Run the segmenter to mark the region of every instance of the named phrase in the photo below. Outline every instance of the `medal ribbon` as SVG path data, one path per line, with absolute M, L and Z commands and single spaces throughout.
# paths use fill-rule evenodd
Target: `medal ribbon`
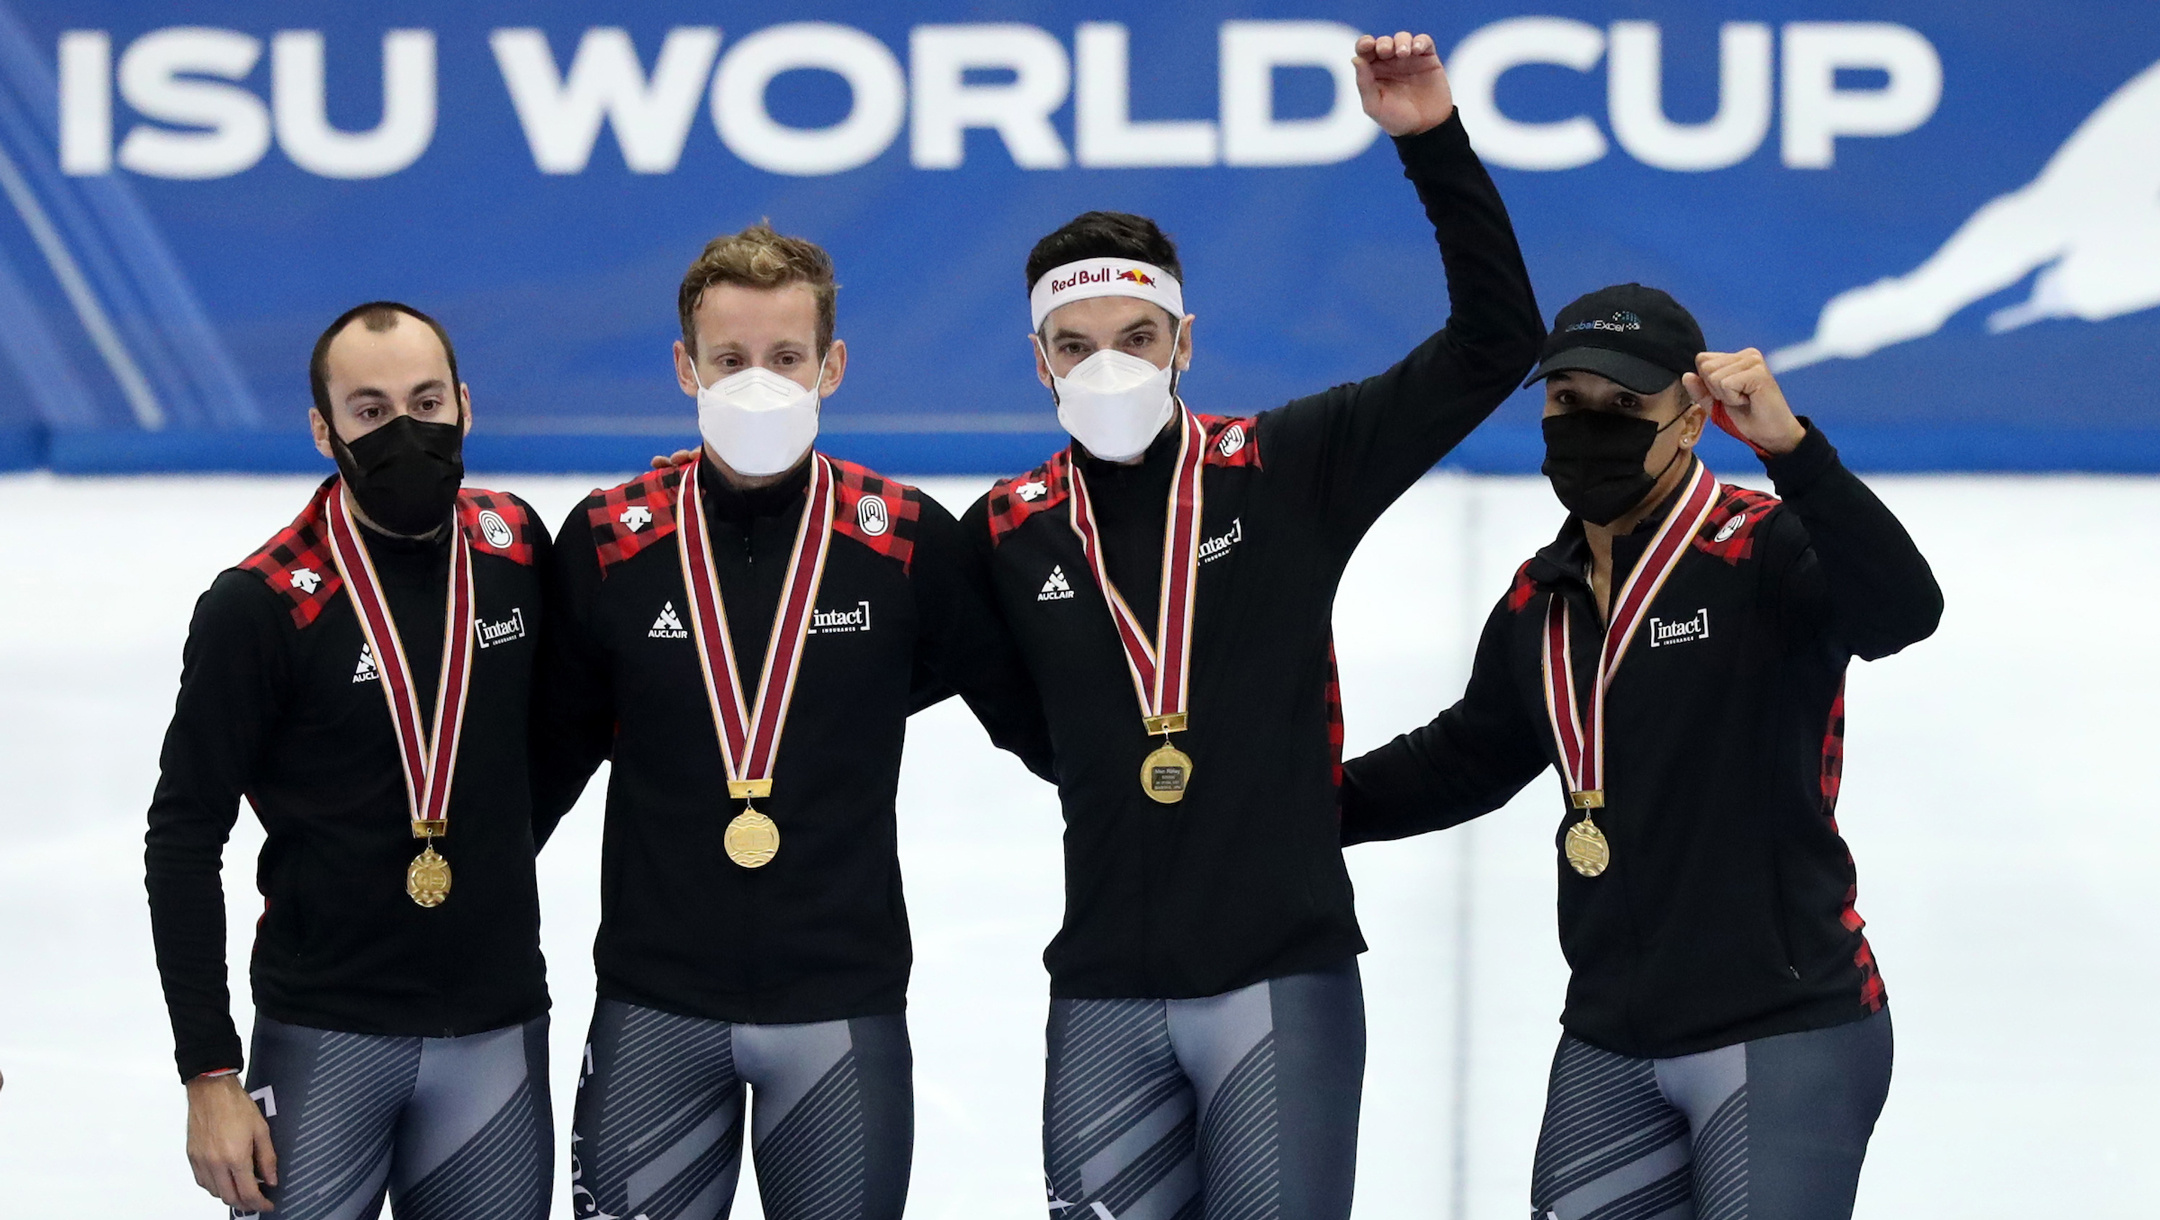
M 442 655 L 432 725 L 425 730 L 411 673 L 395 621 L 367 550 L 350 516 L 342 481 L 328 499 L 326 516 L 332 557 L 352 599 L 367 647 L 374 659 L 397 739 L 415 838 L 436 838 L 447 831 L 447 812 L 470 685 L 476 610 L 470 546 L 461 523 L 453 519 Z
M 777 750 L 794 689 L 828 552 L 834 518 L 836 476 L 822 454 L 813 454 L 808 498 L 784 583 L 783 597 L 773 625 L 753 704 L 746 705 L 728 628 L 721 589 L 701 508 L 698 474 L 703 454 L 684 469 L 679 491 L 678 548 L 685 585 L 693 611 L 692 628 L 732 797 L 740 799 L 768 796 Z
M 1205 429 L 1197 418 L 1179 405 L 1182 422 L 1179 452 L 1167 502 L 1157 625 L 1151 640 L 1110 578 L 1089 491 L 1079 461 L 1071 463 L 1070 523 L 1112 615 L 1149 734 L 1183 730 L 1188 710 L 1192 623 L 1203 505 L 1202 474 L 1206 450 Z
M 1605 699 L 1608 689 L 1649 606 L 1702 527 L 1716 501 L 1717 483 L 1705 465 L 1696 459 L 1693 476 L 1675 508 L 1664 518 L 1645 553 L 1614 598 L 1588 708 L 1578 709 L 1569 640 L 1570 613 L 1566 601 L 1557 595 L 1549 598 L 1545 613 L 1543 670 L 1548 716 L 1557 742 L 1560 764 L 1575 810 L 1596 809 L 1604 806 Z

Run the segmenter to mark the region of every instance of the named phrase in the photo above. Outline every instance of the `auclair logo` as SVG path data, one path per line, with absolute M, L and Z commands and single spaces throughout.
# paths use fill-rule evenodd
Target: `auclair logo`
M 1653 617 L 1648 621 L 1651 648 L 1675 645 L 1697 640 L 1707 639 L 1709 632 L 1709 616 L 1707 608 L 1703 608 L 1687 619 L 1677 620 L 1663 620 Z
M 1054 567 L 1042 586 L 1038 596 L 1038 602 L 1072 599 L 1074 595 L 1072 588 L 1060 565 Z
M 322 577 L 311 568 L 301 567 L 293 570 L 289 575 L 290 586 L 310 595 L 317 591 L 322 582 Z
M 377 681 L 379 676 L 376 662 L 368 645 L 363 644 L 352 678 L 354 684 Z
M 488 545 L 497 549 L 508 549 L 514 540 L 514 534 L 504 518 L 491 509 L 481 511 L 478 517 L 478 525 L 483 538 Z
M 1222 535 L 1204 540 L 1199 547 L 1198 558 L 1200 563 L 1207 563 L 1227 553 L 1231 547 L 1242 540 L 1241 518 L 1234 518 L 1231 529 Z
M 881 497 L 874 495 L 865 495 L 857 503 L 857 523 L 862 532 L 872 537 L 883 536 L 890 527 L 890 518 L 887 504 Z
M 648 632 L 648 638 L 665 639 L 688 639 L 688 634 L 671 601 L 666 601 Z
M 818 634 L 866 633 L 871 630 L 871 602 L 861 599 L 854 607 L 843 610 L 813 610 L 811 633 Z
M 521 607 L 515 607 L 506 619 L 492 623 L 482 620 L 475 620 L 476 645 L 485 648 L 524 637 L 526 630 Z
M 618 516 L 619 522 L 626 528 L 634 532 L 642 529 L 653 521 L 651 510 L 646 506 L 633 504 L 625 508 Z

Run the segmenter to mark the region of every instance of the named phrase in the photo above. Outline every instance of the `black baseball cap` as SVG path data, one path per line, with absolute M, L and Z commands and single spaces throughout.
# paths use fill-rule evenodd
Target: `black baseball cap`
M 1694 370 L 1697 355 L 1706 349 L 1703 333 L 1693 316 L 1666 292 L 1634 283 L 1606 287 L 1582 296 L 1560 310 L 1542 349 L 1540 364 L 1524 384 L 1525 388 L 1563 370 L 1597 373 L 1639 394 L 1655 394 L 1667 388 L 1683 373 Z

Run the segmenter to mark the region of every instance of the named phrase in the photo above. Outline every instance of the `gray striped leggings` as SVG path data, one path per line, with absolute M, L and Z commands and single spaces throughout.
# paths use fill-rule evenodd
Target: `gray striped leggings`
M 1688 1056 L 1654 1059 L 1624 1056 L 1564 1035 L 1555 1056 L 1532 1180 L 1532 1220 L 1849 1220 L 1868 1140 L 1887 1096 L 1892 1064 L 1892 1028 L 1886 1008 L 1854 1023 L 1749 1041 Z

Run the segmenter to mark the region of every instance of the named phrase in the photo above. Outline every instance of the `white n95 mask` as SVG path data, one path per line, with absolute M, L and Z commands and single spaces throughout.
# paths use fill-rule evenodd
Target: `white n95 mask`
M 708 386 L 701 383 L 697 398 L 700 432 L 705 441 L 732 470 L 752 478 L 776 475 L 791 469 L 808 452 L 818 433 L 820 409 L 819 393 L 771 370 L 752 367 L 738 371 Z M 821 359 L 816 385 L 821 386 L 824 363 Z
M 1104 348 L 1083 359 L 1066 377 L 1052 377 L 1059 422 L 1093 457 L 1110 462 L 1124 462 L 1144 453 L 1170 419 L 1174 409 L 1175 366 L 1159 368 L 1145 360 L 1120 351 Z M 1177 350 L 1175 333 L 1171 350 Z

